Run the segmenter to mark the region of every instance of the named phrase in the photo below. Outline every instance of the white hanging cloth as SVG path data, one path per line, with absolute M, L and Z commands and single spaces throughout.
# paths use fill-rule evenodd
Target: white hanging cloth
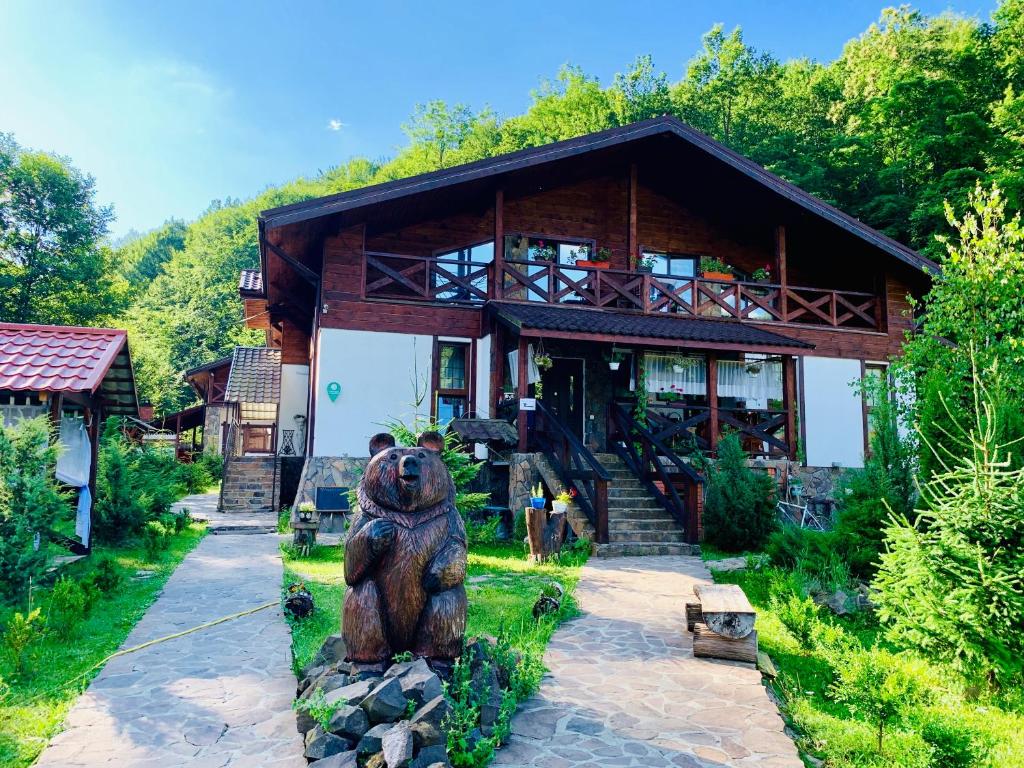
M 707 382 L 707 368 L 705 359 L 701 357 L 645 353 L 643 358 L 646 375 L 646 386 L 649 393 L 672 392 L 679 394 L 702 396 L 706 394 Z
M 529 344 L 527 350 L 527 384 L 533 384 L 539 382 L 541 378 L 540 372 L 534 359 L 535 354 L 533 345 Z M 518 350 L 513 350 L 507 354 L 513 387 L 516 387 L 518 383 Z M 525 393 L 519 393 L 520 396 L 525 396 Z
M 91 530 L 91 494 L 87 484 L 79 488 L 79 495 L 76 516 L 76 526 L 75 533 L 80 539 L 83 545 L 87 548 L 90 546 L 89 542 Z
M 62 449 L 56 463 L 56 479 L 63 483 L 78 488 L 88 485 L 91 465 L 91 447 L 88 432 L 82 418 L 66 415 L 61 418 L 59 437 Z

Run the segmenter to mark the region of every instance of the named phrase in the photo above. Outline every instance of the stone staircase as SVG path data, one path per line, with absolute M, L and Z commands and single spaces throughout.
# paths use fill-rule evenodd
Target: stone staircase
M 699 553 L 699 546 L 686 543 L 683 530 L 674 519 L 615 454 L 597 454 L 596 458 L 611 475 L 608 492 L 609 543 L 595 545 L 595 555 L 601 557 L 648 555 L 686 555 Z
M 275 456 L 241 456 L 228 458 L 225 465 L 218 510 L 224 513 L 275 513 L 277 509 L 275 464 L 277 460 Z

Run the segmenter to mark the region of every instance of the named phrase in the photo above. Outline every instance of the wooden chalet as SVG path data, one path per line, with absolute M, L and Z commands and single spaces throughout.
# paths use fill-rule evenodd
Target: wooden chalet
M 926 292 L 935 264 L 678 121 L 663 117 L 427 174 L 265 211 L 259 220 L 260 270 L 243 275 L 240 287 L 250 327 L 262 328 L 286 365 L 306 373 L 305 481 L 322 482 L 325 467 L 367 454 L 367 440 L 386 419 L 427 412 L 440 420 L 501 418 L 515 424 L 519 453 L 536 455 L 553 475 L 548 485 L 574 485 L 599 542 L 609 541 L 607 486 L 617 475 L 630 474 L 672 519 L 686 541 L 699 537 L 699 494 L 686 456 L 695 450 L 713 453 L 723 433 L 737 431 L 751 457 L 828 468 L 861 466 L 872 410 L 850 384 L 868 375 L 882 375 L 912 324 L 907 296 Z

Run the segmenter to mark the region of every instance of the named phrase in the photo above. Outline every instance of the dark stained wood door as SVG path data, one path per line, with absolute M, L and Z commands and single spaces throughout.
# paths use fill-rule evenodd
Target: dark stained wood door
M 543 401 L 559 419 L 565 425 L 582 441 L 584 429 L 584 361 L 580 359 L 555 357 L 551 368 L 543 374 Z

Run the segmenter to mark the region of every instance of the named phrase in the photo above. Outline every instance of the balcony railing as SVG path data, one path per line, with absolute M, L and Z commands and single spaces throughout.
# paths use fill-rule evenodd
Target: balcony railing
M 489 299 L 612 308 L 704 318 L 727 318 L 750 321 L 791 323 L 879 331 L 884 329 L 882 303 L 875 293 L 738 281 L 727 281 L 568 265 L 551 262 L 506 260 L 502 263 L 500 280 L 496 280 L 494 263 L 374 252 L 365 252 L 365 297 L 477 305 Z

